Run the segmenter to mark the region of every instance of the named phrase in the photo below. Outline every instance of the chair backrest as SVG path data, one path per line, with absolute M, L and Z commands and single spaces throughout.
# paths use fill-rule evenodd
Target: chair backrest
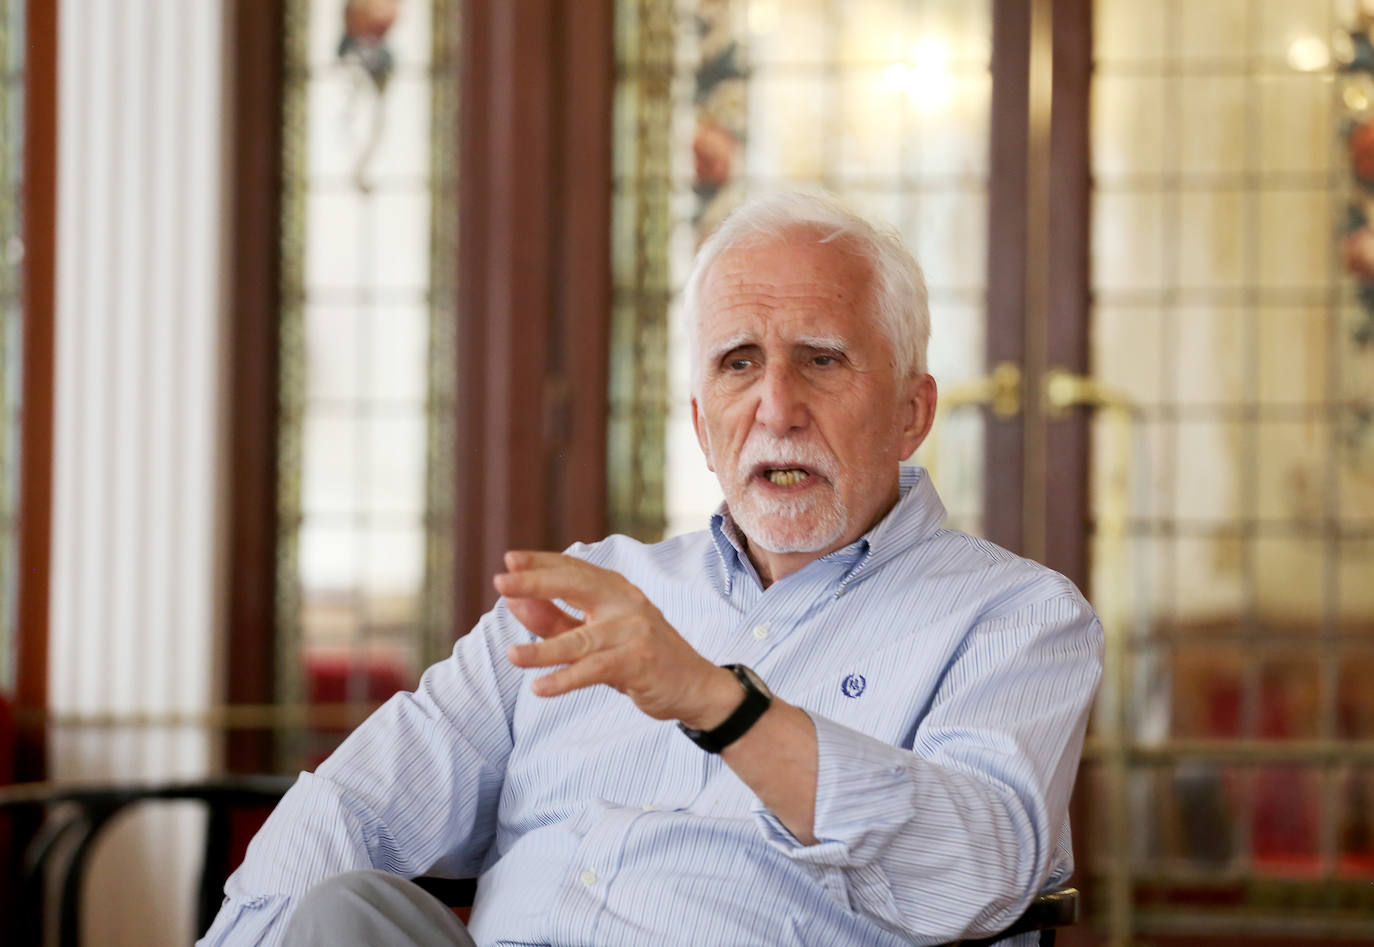
M 55 877 L 60 888 L 57 930 L 59 947 L 79 947 L 81 940 L 80 896 L 89 858 L 102 832 L 118 815 L 135 804 L 156 801 L 192 800 L 204 804 L 208 811 L 204 860 L 198 893 L 197 926 L 201 934 L 209 927 L 222 901 L 223 884 L 229 871 L 233 821 L 235 815 L 259 809 L 264 817 L 295 780 L 291 776 L 241 776 L 209 781 L 114 787 L 63 787 L 44 784 L 0 788 L 0 814 L 38 810 L 45 813 L 39 829 L 24 849 L 14 905 L 24 907 L 11 919 L 10 928 L 17 945 L 44 943 L 46 890 L 48 878 Z

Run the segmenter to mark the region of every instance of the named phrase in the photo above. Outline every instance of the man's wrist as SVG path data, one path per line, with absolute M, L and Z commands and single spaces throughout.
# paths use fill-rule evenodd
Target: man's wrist
M 773 695 L 761 678 L 751 669 L 741 663 L 724 666 L 735 679 L 743 695 L 740 701 L 723 721 L 709 728 L 694 728 L 680 720 L 679 727 L 685 735 L 702 749 L 710 753 L 720 753 L 749 731 L 767 711 L 773 702 Z
M 709 731 L 724 723 L 739 706 L 744 698 L 740 685 L 733 672 L 729 668 L 713 665 L 701 691 L 702 700 L 699 707 L 678 719 L 684 726 L 697 730 Z

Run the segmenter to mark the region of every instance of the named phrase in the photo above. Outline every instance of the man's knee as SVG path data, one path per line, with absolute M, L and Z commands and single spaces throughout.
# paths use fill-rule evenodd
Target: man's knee
M 336 874 L 326 878 L 312 887 L 300 903 L 296 912 L 298 916 L 307 908 L 327 916 L 362 910 L 388 900 L 388 893 L 400 879 L 383 871 L 372 869 L 361 869 Z
M 290 947 L 324 944 L 340 945 L 408 942 L 425 946 L 461 947 L 472 943 L 461 924 L 448 909 L 413 883 L 383 871 L 364 869 L 345 872 L 328 877 L 313 887 L 300 902 L 287 929 L 285 943 Z

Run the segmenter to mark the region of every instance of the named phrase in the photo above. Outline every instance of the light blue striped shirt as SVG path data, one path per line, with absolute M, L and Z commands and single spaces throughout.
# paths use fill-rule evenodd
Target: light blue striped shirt
M 929 944 L 995 932 L 1013 922 L 1038 890 L 1067 878 L 1072 868 L 1067 809 L 1089 710 L 1101 673 L 1102 628 L 1069 580 L 991 544 L 942 527 L 945 511 L 923 470 L 903 469 L 901 501 L 868 535 L 763 590 L 724 511 L 703 531 L 649 546 L 618 535 L 571 553 L 621 573 L 643 590 L 684 637 L 713 662 L 749 664 L 780 697 L 809 711 L 819 742 L 813 846 L 800 845 L 718 757 L 703 753 L 670 723 L 647 718 L 623 695 L 601 685 L 549 700 L 529 693 L 532 674 L 508 663 L 505 647 L 531 638 L 500 602 L 411 693 L 397 694 L 360 726 L 314 774 L 304 773 L 272 814 L 228 884 L 226 902 L 203 945 L 276 944 L 294 904 L 314 882 L 336 872 L 369 866 L 408 876 L 429 872 L 480 877 L 470 928 L 479 945 L 746 945 Z

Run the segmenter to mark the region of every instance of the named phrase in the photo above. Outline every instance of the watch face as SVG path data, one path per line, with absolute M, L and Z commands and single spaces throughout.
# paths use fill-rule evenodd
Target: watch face
M 750 680 L 756 689 L 771 699 L 773 695 L 771 691 L 768 687 L 753 669 L 747 666 L 741 666 L 741 670 Z

